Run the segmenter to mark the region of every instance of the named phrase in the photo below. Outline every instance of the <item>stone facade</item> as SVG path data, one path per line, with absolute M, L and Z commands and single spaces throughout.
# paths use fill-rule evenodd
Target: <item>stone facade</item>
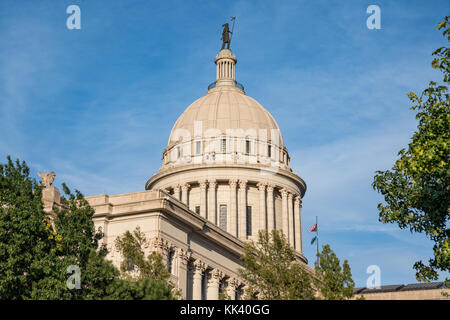
M 290 158 L 276 121 L 258 102 L 246 95 L 244 89 L 235 81 L 235 66 L 237 59 L 228 48 L 220 51 L 214 61 L 217 66 L 216 80 L 205 95 L 190 105 L 175 123 L 170 135 L 168 145 L 163 151 L 161 168 L 145 185 L 145 191 L 110 196 L 102 195 L 87 197 L 88 202 L 95 210 L 94 220 L 96 227 L 101 227 L 105 235 L 104 240 L 110 252 L 109 257 L 116 265 L 120 264 L 121 256 L 115 251 L 114 240 L 126 231 L 139 227 L 148 239 L 147 252 L 156 250 L 162 254 L 172 273 L 172 281 L 178 286 L 184 299 L 217 299 L 221 291 L 226 293 L 233 299 L 238 299 L 244 289 L 244 285 L 239 279 L 240 257 L 243 252 L 243 242 L 256 239 L 259 230 L 282 229 L 292 246 L 296 250 L 297 260 L 306 264 L 308 260 L 302 255 L 301 228 L 301 200 L 306 191 L 306 184 L 289 166 Z

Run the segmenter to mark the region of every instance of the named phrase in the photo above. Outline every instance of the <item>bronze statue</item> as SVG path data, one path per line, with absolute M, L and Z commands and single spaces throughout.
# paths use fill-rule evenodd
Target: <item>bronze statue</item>
M 225 44 L 227 44 L 227 49 L 231 48 L 230 47 L 230 42 L 231 40 L 229 34 L 233 34 L 232 33 L 229 29 L 229 25 L 228 23 L 224 23 L 226 24 L 222 25 L 224 28 L 222 34 L 221 40 L 223 41 L 221 50 L 223 50 L 225 48 Z

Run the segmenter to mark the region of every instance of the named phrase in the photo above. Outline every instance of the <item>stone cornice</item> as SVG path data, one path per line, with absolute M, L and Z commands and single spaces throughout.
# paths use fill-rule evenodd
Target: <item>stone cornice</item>
M 149 190 L 151 185 L 164 178 L 170 176 L 179 174 L 183 172 L 190 172 L 188 171 L 215 169 L 217 168 L 234 170 L 238 168 L 254 170 L 266 172 L 269 174 L 273 173 L 279 175 L 288 179 L 295 183 L 301 191 L 301 197 L 303 197 L 307 189 L 305 181 L 299 176 L 296 173 L 279 168 L 275 170 L 270 167 L 265 167 L 260 165 L 254 164 L 255 165 L 245 164 L 240 165 L 238 164 L 191 164 L 162 170 L 157 173 L 150 178 L 147 182 L 145 186 L 146 190 Z M 261 180 L 265 180 L 263 175 Z M 254 182 L 258 183 L 259 181 L 255 180 Z

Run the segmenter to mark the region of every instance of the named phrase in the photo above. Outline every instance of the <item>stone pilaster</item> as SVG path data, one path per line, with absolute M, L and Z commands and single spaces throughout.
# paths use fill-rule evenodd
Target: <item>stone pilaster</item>
M 181 199 L 183 203 L 185 203 L 188 207 L 189 205 L 188 193 L 189 191 L 190 186 L 188 183 L 186 183 L 181 186 L 182 191 L 182 195 Z
M 200 215 L 204 218 L 206 218 L 206 197 L 207 183 L 205 180 L 201 180 L 200 182 L 199 180 L 200 190 Z
M 202 300 L 202 282 L 203 274 L 206 269 L 206 264 L 197 259 L 194 263 L 193 268 L 194 266 L 193 285 L 193 300 Z
M 179 200 L 181 200 L 180 193 L 181 186 L 180 185 L 176 185 L 173 189 L 174 189 L 174 197 Z
M 239 238 L 242 239 L 246 239 L 247 237 L 246 232 L 247 228 L 246 213 L 247 201 L 246 196 L 247 192 L 247 180 L 239 180 L 239 209 L 238 213 L 239 227 Z
M 237 210 L 236 212 L 237 202 L 236 196 L 237 190 L 237 180 L 235 179 L 231 179 L 230 181 L 229 179 L 230 193 L 230 204 L 229 213 L 227 219 L 227 224 L 228 232 L 232 234 L 233 236 L 237 237 Z
M 153 250 L 161 254 L 163 262 L 167 265 L 168 265 L 168 255 L 171 248 L 171 247 L 168 241 L 158 236 L 152 241 L 152 250 Z
M 274 201 L 274 196 L 273 192 L 274 190 L 274 186 L 272 185 L 268 185 L 267 188 L 267 229 L 270 231 L 274 229 L 275 229 L 275 220 Z
M 209 200 L 208 207 L 208 220 L 213 223 L 217 225 L 218 225 L 217 211 L 216 206 L 216 190 L 217 184 L 216 180 L 209 180 L 208 183 L 209 186 L 208 191 Z
M 289 234 L 289 242 L 293 248 L 294 246 L 294 231 L 293 212 L 293 194 L 289 192 L 288 195 L 288 214 Z
M 259 224 L 256 230 L 265 230 L 267 229 L 266 220 L 266 194 L 265 196 L 266 185 L 262 183 L 258 183 L 259 197 Z
M 294 216 L 295 230 L 295 248 L 298 252 L 302 253 L 302 234 L 301 213 L 301 200 L 300 196 L 296 196 L 294 202 Z
M 181 248 L 177 248 L 175 254 L 177 264 L 176 268 L 177 266 L 178 288 L 180 289 L 181 293 L 181 297 L 182 299 L 186 299 L 187 295 L 187 268 L 191 253 L 186 250 Z
M 236 300 L 236 290 L 239 285 L 239 281 L 237 279 L 233 278 L 229 278 L 227 284 L 227 294 L 230 298 L 232 300 Z
M 286 237 L 288 237 L 289 233 L 288 226 L 288 192 L 286 189 L 282 189 L 281 191 L 282 199 L 282 230 Z
M 219 289 L 220 281 L 223 277 L 224 273 L 217 269 L 213 269 L 209 274 L 208 280 L 207 297 L 208 300 L 218 300 L 219 298 Z

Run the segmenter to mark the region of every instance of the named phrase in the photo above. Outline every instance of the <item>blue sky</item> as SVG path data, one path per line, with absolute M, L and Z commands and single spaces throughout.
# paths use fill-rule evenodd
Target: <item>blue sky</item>
M 7 154 L 27 161 L 36 177 L 38 171 L 56 171 L 56 185 L 64 182 L 88 195 L 104 193 L 113 194 L 143 190 L 146 180 L 159 169 L 161 153 L 166 144 L 173 123 L 189 104 L 204 94 L 209 83 L 215 80 L 214 58 L 220 46 L 221 25 L 231 16 L 238 16 L 231 48 L 238 59 L 237 80 L 245 85 L 247 94 L 259 101 L 277 120 L 291 156 L 291 167 L 307 181 L 308 189 L 303 201 L 303 238 L 305 255 L 313 263 L 315 246 L 308 245 L 312 236 L 307 231 L 319 215 L 321 243 L 329 243 L 340 258 L 349 260 L 357 287 L 366 285 L 366 267 L 374 264 L 381 267 L 381 284 L 416 283 L 412 263 L 432 255 L 432 243 L 423 236 L 400 230 L 394 225 L 384 225 L 379 222 L 376 206 L 382 199 L 371 187 L 374 171 L 391 168 L 399 150 L 407 145 L 417 124 L 406 93 L 410 91 L 421 92 L 430 80 L 441 80 L 441 76 L 431 68 L 431 52 L 445 43 L 436 25 L 450 9 L 449 1 L 299 1 L 75 1 L 15 1 L 1 0 L 0 7 L 0 161 L 5 162 Z M 367 8 L 371 3 L 381 7 L 381 30 L 370 30 L 366 28 Z M 71 3 L 81 7 L 81 30 L 68 30 L 66 9 Z

